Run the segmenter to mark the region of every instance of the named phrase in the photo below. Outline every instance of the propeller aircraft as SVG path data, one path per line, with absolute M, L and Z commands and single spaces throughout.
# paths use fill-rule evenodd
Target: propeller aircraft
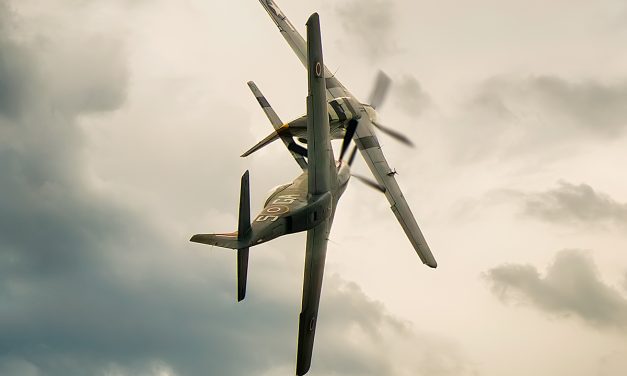
M 361 102 L 353 95 L 346 88 L 326 66 L 322 66 L 326 85 L 327 110 L 329 114 L 330 136 L 334 139 L 346 138 L 347 133 L 353 139 L 376 181 L 374 182 L 362 176 L 354 175 L 357 179 L 383 192 L 390 204 L 392 210 L 417 254 L 423 263 L 432 268 L 437 268 L 437 263 L 395 178 L 396 170 L 391 169 L 383 153 L 374 129 L 377 129 L 403 143 L 412 147 L 413 143 L 406 136 L 391 128 L 382 125 L 378 120 L 376 111 L 384 102 L 391 84 L 390 77 L 379 71 L 368 103 Z M 302 168 L 302 162 L 296 155 L 304 155 L 304 148 L 295 142 L 294 138 L 302 142 L 307 143 L 306 114 L 284 125 L 254 83 L 249 82 L 250 87 L 273 126 L 276 130 L 241 156 L 247 156 L 277 139 L 281 138 Z M 258 0 L 277 26 L 282 36 L 305 67 L 307 66 L 307 46 L 305 41 L 289 20 L 273 0 Z
M 297 32 L 272 0 L 259 0 L 308 70 L 307 114 L 290 123 L 284 125 L 252 80 L 248 85 L 276 130 L 250 153 L 279 138 L 283 141 L 302 171 L 296 179 L 275 189 L 266 201 L 263 210 L 250 222 L 250 209 L 249 171 L 245 172 L 241 179 L 238 228 L 236 232 L 216 234 L 195 234 L 190 241 L 237 250 L 237 277 L 238 301 L 245 299 L 248 267 L 249 248 L 284 235 L 303 231 L 307 232 L 302 302 L 299 324 L 297 351 L 296 374 L 303 375 L 310 371 L 328 240 L 339 197 L 344 193 L 351 175 L 385 193 L 397 217 L 422 261 L 434 269 L 437 265 L 394 178 L 395 171 L 391 170 L 386 162 L 372 128 L 386 129 L 376 123 L 376 107 L 382 103 L 391 80 L 380 74 L 369 105 L 360 103 L 330 74 L 323 61 L 319 16 L 315 12 L 307 21 L 307 43 Z M 356 155 L 359 149 L 376 178 L 376 182 L 350 173 L 350 167 Z M 343 138 L 339 159 L 335 161 L 331 138 Z M 356 144 L 346 160 L 344 159 L 352 140 Z M 306 142 L 306 148 L 295 143 L 294 136 Z M 396 131 L 386 132 L 393 135 Z

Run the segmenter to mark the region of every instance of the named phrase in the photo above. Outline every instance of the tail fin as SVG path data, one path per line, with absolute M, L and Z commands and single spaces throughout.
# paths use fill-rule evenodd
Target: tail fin
M 307 168 L 307 163 L 304 158 L 304 157 L 294 152 L 289 148 L 290 144 L 295 144 L 287 126 L 283 123 L 262 93 L 253 81 L 249 81 L 247 84 L 276 131 L 270 135 L 242 155 L 244 157 L 274 141 L 280 137 L 288 149 L 299 166 L 304 170 Z
M 241 178 L 241 185 L 239 211 L 238 232 L 219 234 L 197 234 L 191 237 L 190 241 L 232 249 L 237 249 L 237 270 L 238 292 L 238 301 L 244 300 L 246 289 L 249 249 L 252 236 L 252 229 L 250 221 L 250 201 L 249 178 L 249 171 L 246 171 Z
M 242 177 L 241 183 L 239 213 L 238 230 L 238 239 L 242 240 L 246 239 L 251 231 L 250 214 L 250 200 L 249 177 L 249 171 L 247 170 Z M 238 301 L 244 300 L 246 292 L 247 276 L 249 252 L 249 247 L 247 246 L 238 249 L 237 254 L 237 268 L 238 290 Z

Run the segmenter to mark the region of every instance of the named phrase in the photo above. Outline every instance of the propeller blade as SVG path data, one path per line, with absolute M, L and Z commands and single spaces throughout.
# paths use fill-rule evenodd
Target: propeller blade
M 344 155 L 347 150 L 358 125 L 358 121 L 354 119 L 351 119 L 348 124 L 346 128 L 346 131 L 343 140 L 340 153 L 339 160 L 343 160 Z
M 406 136 L 399 132 L 388 127 L 386 127 L 374 121 L 370 122 L 378 129 L 384 133 L 407 145 L 407 146 L 414 147 L 414 143 Z
M 380 185 L 376 182 L 368 178 L 367 178 L 360 175 L 352 174 L 350 175 L 356 178 L 363 183 L 383 193 L 387 192 L 386 191 L 386 188 Z
M 288 145 L 288 149 L 304 157 L 308 157 L 308 153 L 307 149 L 299 145 L 294 142 L 292 142 Z
M 349 157 L 348 161 L 348 165 L 351 166 L 356 155 L 357 150 L 358 150 L 357 146 L 353 146 L 353 148 Z
M 369 103 L 371 107 L 375 108 L 380 107 L 383 103 L 386 97 L 391 84 L 391 79 L 383 71 L 379 71 L 377 76 L 373 90 L 371 93 Z

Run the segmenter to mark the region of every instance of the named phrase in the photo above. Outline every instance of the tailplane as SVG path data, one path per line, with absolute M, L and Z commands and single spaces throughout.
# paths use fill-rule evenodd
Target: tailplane
M 243 154 L 242 157 L 245 157 L 249 155 L 274 141 L 280 138 L 286 146 L 294 159 L 301 169 L 307 169 L 307 162 L 303 156 L 291 150 L 289 145 L 296 145 L 287 125 L 282 122 L 265 97 L 253 81 L 249 81 L 248 85 L 253 94 L 262 108 L 267 117 L 270 121 L 275 131 Z

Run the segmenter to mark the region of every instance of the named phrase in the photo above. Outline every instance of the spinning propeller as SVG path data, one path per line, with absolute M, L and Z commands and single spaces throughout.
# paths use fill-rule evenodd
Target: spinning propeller
M 373 90 L 370 96 L 369 103 L 372 108 L 377 109 L 382 105 L 386 98 L 391 84 L 391 79 L 383 72 L 379 70 Z M 408 137 L 397 131 L 384 126 L 373 119 L 370 120 L 373 126 L 382 132 L 408 146 L 413 147 L 414 145 L 412 141 Z

